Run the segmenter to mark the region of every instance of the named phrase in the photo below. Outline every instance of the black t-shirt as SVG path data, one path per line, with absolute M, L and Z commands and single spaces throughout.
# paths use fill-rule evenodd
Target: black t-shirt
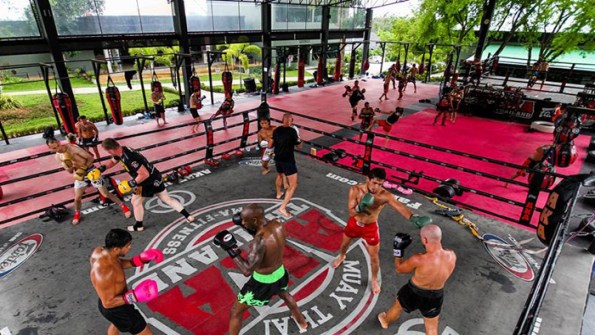
M 141 154 L 137 151 L 133 149 L 123 146 L 122 149 L 122 155 L 119 159 L 125 170 L 135 179 L 138 175 L 138 171 L 141 166 L 146 166 L 145 167 L 149 173 L 149 178 L 142 183 L 149 181 L 151 182 L 155 179 L 161 179 L 161 175 L 159 171 Z
M 298 137 L 296 130 L 291 127 L 280 126 L 274 129 L 272 137 L 274 144 L 275 161 L 282 162 L 291 162 L 295 161 L 294 154 L 294 146 L 300 143 Z

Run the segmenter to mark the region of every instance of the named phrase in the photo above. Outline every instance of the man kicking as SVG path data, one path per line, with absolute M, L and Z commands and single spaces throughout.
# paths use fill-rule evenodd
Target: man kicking
M 371 267 L 372 273 L 371 278 L 372 290 L 374 294 L 380 293 L 380 285 L 378 281 L 380 240 L 379 238 L 378 217 L 383 208 L 387 204 L 419 228 L 431 223 L 432 219 L 427 216 L 421 216 L 414 214 L 406 207 L 395 199 L 394 195 L 383 188 L 383 184 L 386 178 L 386 171 L 382 168 L 373 168 L 367 176 L 365 183 L 352 186 L 349 192 L 348 207 L 348 211 L 350 217 L 344 230 L 343 239 L 340 249 L 340 254 L 332 263 L 333 268 L 340 266 L 345 259 L 348 248 L 354 238 L 363 238 L 366 242 L 367 248 L 370 255 Z

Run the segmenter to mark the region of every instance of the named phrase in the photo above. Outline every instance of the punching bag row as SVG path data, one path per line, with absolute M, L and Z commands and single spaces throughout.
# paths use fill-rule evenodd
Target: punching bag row
M 73 114 L 72 109 L 72 103 L 71 99 L 68 94 L 61 92 L 56 92 L 53 96 L 52 101 L 53 105 L 60 115 L 64 129 L 68 133 L 76 133 L 75 126 L 76 121 Z
M 232 95 L 232 91 L 233 77 L 232 72 L 229 71 L 228 68 L 227 64 L 225 64 L 225 71 L 223 72 L 221 77 L 224 88 L 225 97 L 231 97 Z
M 116 125 L 120 125 L 123 124 L 123 118 L 121 106 L 121 96 L 119 90 L 115 85 L 110 75 L 108 79 L 106 91 L 106 95 L 110 108 L 112 114 L 113 120 Z

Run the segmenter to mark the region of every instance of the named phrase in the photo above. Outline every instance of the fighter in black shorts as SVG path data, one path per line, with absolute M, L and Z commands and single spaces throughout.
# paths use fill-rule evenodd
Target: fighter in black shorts
M 360 101 L 365 99 L 364 92 L 365 94 L 365 89 L 360 89 L 358 80 L 357 79 L 354 83 L 353 87 L 349 88 L 346 85 L 346 91 L 343 95 L 344 98 L 348 94 L 349 98 L 350 105 L 352 109 L 352 113 L 351 120 L 355 122 L 355 118 L 357 115 L 357 106 L 359 102 Z
M 371 109 L 369 102 L 365 102 L 364 106 L 365 107 L 361 109 L 359 117 L 361 119 L 359 140 L 361 141 L 363 133 L 366 131 L 368 131 L 370 127 L 373 122 L 375 113 L 373 109 L 372 107 Z
M 287 289 L 289 276 L 283 264 L 283 251 L 285 246 L 287 233 L 285 227 L 275 219 L 270 221 L 265 218 L 264 208 L 256 204 L 251 204 L 242 209 L 241 213 L 235 214 L 232 219 L 233 223 L 242 227 L 253 237 L 249 254 L 246 258 L 242 257 L 235 238 L 233 234 L 226 230 L 220 231 L 213 239 L 214 244 L 219 246 L 227 252 L 244 276 L 250 276 L 249 280 L 242 288 L 232 308 L 229 329 L 229 334 L 236 335 L 240 333 L 244 312 L 251 306 L 266 306 L 274 295 L 278 295 L 285 303 L 301 330 L 305 330 L 308 325 L 304 317 L 299 310 L 296 301 Z
M 118 186 L 119 190 L 123 193 L 134 191 L 131 202 L 133 205 L 133 211 L 136 221 L 135 225 L 127 227 L 129 231 L 143 231 L 144 204 L 144 199 L 156 196 L 164 203 L 173 208 L 184 216 L 189 223 L 195 220 L 178 201 L 170 197 L 167 191 L 161 174 L 145 157 L 135 150 L 122 146 L 112 138 L 108 138 L 103 141 L 102 145 L 105 150 L 112 155 L 112 159 L 105 164 L 105 168 L 108 169 L 120 162 L 126 171 L 130 174 L 133 179 L 121 181 Z
M 441 244 L 442 232 L 436 224 L 424 225 L 420 230 L 421 241 L 425 248 L 426 252 L 422 254 L 416 254 L 405 260 L 403 258 L 405 249 L 411 244 L 412 238 L 408 234 L 397 233 L 393 241 L 393 254 L 395 258 L 395 268 L 398 273 L 415 273 L 408 283 L 401 288 L 392 306 L 385 312 L 379 314 L 378 318 L 382 328 L 387 329 L 393 321 L 398 320 L 402 311 L 410 312 L 419 309 L 424 319 L 426 334 L 431 335 L 437 335 L 439 318 L 443 301 L 444 285 L 454 270 L 456 262 L 456 254 L 451 250 L 443 249 Z

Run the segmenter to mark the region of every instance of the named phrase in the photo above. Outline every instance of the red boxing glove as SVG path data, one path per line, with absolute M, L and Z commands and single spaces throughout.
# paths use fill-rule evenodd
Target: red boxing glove
M 156 281 L 149 279 L 143 281 L 133 289 L 126 292 L 123 296 L 124 301 L 128 304 L 132 304 L 138 302 L 146 302 L 152 300 L 158 296 L 158 287 Z
M 156 249 L 148 249 L 135 256 L 131 259 L 132 264 L 136 267 L 138 267 L 144 264 L 148 263 L 154 259 L 157 264 L 164 260 L 164 258 L 163 254 L 160 250 Z

